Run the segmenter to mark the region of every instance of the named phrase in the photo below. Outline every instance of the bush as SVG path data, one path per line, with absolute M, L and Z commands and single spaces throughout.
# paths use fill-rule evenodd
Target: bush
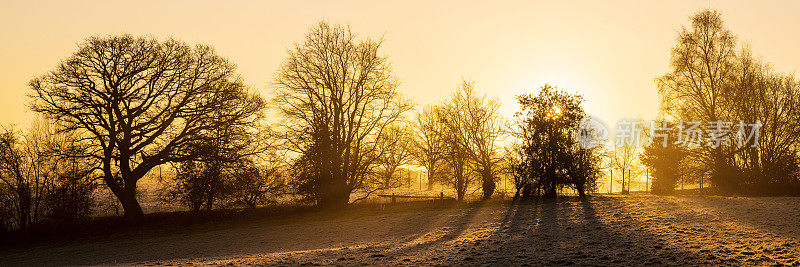
M 93 200 L 93 194 L 97 187 L 97 184 L 87 178 L 87 173 L 73 172 L 60 175 L 58 181 L 52 186 L 46 204 L 51 209 L 47 216 L 49 220 L 57 224 L 69 223 L 84 220 L 92 214 Z

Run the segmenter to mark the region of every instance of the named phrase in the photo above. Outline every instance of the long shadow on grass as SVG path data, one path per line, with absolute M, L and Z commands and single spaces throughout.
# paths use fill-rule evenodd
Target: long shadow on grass
M 696 208 L 707 209 L 713 219 L 733 221 L 751 227 L 766 231 L 775 234 L 793 238 L 800 239 L 800 220 L 798 220 L 798 214 L 800 214 L 800 197 L 758 197 L 736 198 L 706 197 L 701 198 L 688 198 L 685 205 L 692 205 Z
M 373 249 L 383 251 L 379 255 L 387 257 L 388 260 L 395 260 L 412 256 L 422 256 L 429 259 L 438 260 L 438 255 L 419 255 L 420 253 L 427 254 L 435 254 L 435 250 L 443 247 L 443 245 L 455 240 L 460 236 L 472 225 L 472 221 L 481 210 L 485 203 L 483 202 L 474 202 L 467 205 L 462 213 L 455 216 L 447 215 L 444 222 L 439 222 L 435 224 L 427 224 L 428 227 L 418 228 L 416 233 L 407 237 L 403 241 L 373 248 Z M 425 217 L 418 214 L 418 217 Z
M 441 255 L 447 256 L 448 253 L 441 253 L 440 249 L 447 248 L 450 242 L 458 239 L 472 224 L 473 220 L 481 210 L 485 203 L 481 202 L 474 202 L 461 207 L 459 203 L 455 208 L 436 211 L 421 211 L 410 213 L 407 218 L 400 221 L 400 225 L 391 226 L 391 232 L 396 233 L 398 238 L 388 239 L 384 242 L 363 245 L 355 248 L 350 248 L 333 251 L 313 251 L 287 257 L 281 260 L 269 259 L 256 262 L 260 264 L 287 264 L 292 265 L 303 264 L 366 265 L 388 265 L 410 263 L 413 257 L 415 262 L 438 261 Z M 401 228 L 405 229 L 402 231 L 396 231 Z
M 656 234 L 644 231 L 642 225 L 625 214 L 624 207 L 615 201 L 607 200 L 591 200 L 573 201 L 525 201 L 512 203 L 500 227 L 491 237 L 463 253 L 463 259 L 473 261 L 477 264 L 519 265 L 523 264 L 538 265 L 648 265 L 705 263 L 695 255 L 680 248 L 666 246 Z

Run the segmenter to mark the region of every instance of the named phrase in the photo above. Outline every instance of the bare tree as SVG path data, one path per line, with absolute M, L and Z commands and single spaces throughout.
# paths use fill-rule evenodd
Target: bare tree
M 447 165 L 453 173 L 452 183 L 457 192 L 458 198 L 462 199 L 476 173 L 480 180 L 483 191 L 483 199 L 490 199 L 496 187 L 495 181 L 497 176 L 504 171 L 500 165 L 503 158 L 498 151 L 497 144 L 501 138 L 502 128 L 502 122 L 499 112 L 499 102 L 494 99 L 489 99 L 484 95 L 479 95 L 474 88 L 474 83 L 463 79 L 449 99 L 439 107 L 427 112 L 437 112 L 435 116 L 431 114 L 422 114 L 428 117 L 420 124 L 426 128 L 421 133 L 427 135 L 420 139 L 428 143 L 423 146 L 427 152 L 422 154 L 425 158 L 437 159 L 440 157 L 431 152 L 443 155 Z M 439 127 L 429 121 L 434 117 L 438 117 Z M 443 151 L 435 151 L 443 146 Z M 431 169 L 436 169 L 432 164 Z
M 661 107 L 666 119 L 672 121 L 689 121 L 710 122 L 729 118 L 724 104 L 728 80 L 734 71 L 736 54 L 736 37 L 725 27 L 720 14 L 711 10 L 705 10 L 695 14 L 691 19 L 693 25 L 689 28 L 683 27 L 677 36 L 677 44 L 673 47 L 670 63 L 672 68 L 671 72 L 657 79 L 659 89 L 662 99 Z M 715 184 L 725 187 L 729 185 L 728 180 L 723 178 L 721 171 L 730 163 L 723 147 L 704 147 L 690 151 L 690 155 L 694 160 L 702 163 L 698 172 L 713 172 L 712 177 Z
M 0 184 L 0 234 L 4 233 L 12 229 L 13 213 L 13 192 L 4 184 Z
M 35 185 L 33 190 L 34 194 L 32 222 L 40 222 L 46 219 L 55 223 L 68 223 L 87 218 L 91 215 L 94 202 L 93 195 L 97 186 L 98 175 L 92 170 L 98 161 L 86 156 L 88 147 L 81 142 L 76 131 L 66 132 L 61 130 L 62 126 L 44 117 L 36 117 L 25 135 L 24 141 L 29 173 L 29 177 Z
M 193 48 L 182 42 L 172 39 L 160 43 L 157 39 L 122 35 L 124 36 L 91 37 L 78 47 L 78 51 L 59 64 L 56 69 L 30 82 L 31 108 L 65 125 L 67 131 L 81 130 L 81 140 L 90 146 L 89 155 L 101 163 L 96 168 L 101 171 L 104 182 L 122 204 L 126 217 L 142 216 L 142 210 L 136 198 L 137 182 L 155 167 L 165 163 L 192 159 L 196 155 L 182 154 L 190 147 L 217 137 L 200 134 L 206 130 L 255 121 L 264 103 L 259 97 L 249 93 L 235 72 L 235 66 L 215 53 L 211 47 L 200 45 Z
M 737 52 L 736 38 L 725 26 L 718 11 L 704 10 L 693 15 L 691 28 L 684 28 L 680 31 L 671 56 L 671 72 L 657 79 L 662 100 L 662 115 L 668 122 L 693 121 L 704 123 L 733 123 L 723 127 L 731 129 L 714 138 L 728 144 L 724 145 L 709 145 L 705 143 L 700 146 L 685 150 L 688 164 L 681 170 L 692 175 L 682 175 L 681 183 L 686 178 L 695 178 L 702 185 L 706 177 L 710 178 L 712 185 L 724 192 L 753 192 L 761 190 L 766 193 L 782 191 L 787 192 L 800 186 L 800 159 L 797 155 L 797 141 L 800 136 L 800 111 L 797 107 L 800 102 L 800 84 L 794 76 L 774 72 L 768 65 L 753 58 L 747 44 Z M 739 134 L 738 123 L 758 124 L 759 137 L 749 141 Z
M 10 127 L 4 129 L 0 138 L 0 171 L 1 191 L 12 194 L 7 196 L 12 208 L 15 227 L 23 231 L 33 225 L 48 221 L 56 223 L 69 223 L 89 216 L 93 202 L 91 196 L 95 189 L 95 176 L 91 172 L 91 160 L 81 156 L 85 147 L 79 145 L 72 134 L 57 131 L 58 125 L 44 118 L 36 117 L 29 128 L 25 133 L 19 132 Z
M 443 125 L 439 116 L 442 112 L 440 111 L 441 107 L 431 105 L 427 106 L 417 113 L 414 122 L 413 140 L 414 144 L 412 154 L 417 163 L 421 165 L 426 169 L 428 182 L 427 189 L 431 190 L 434 183 L 441 182 L 441 173 L 444 169 L 443 162 L 447 146 L 441 134 Z
M 639 160 L 641 149 L 639 144 L 619 144 L 610 151 L 611 155 L 611 166 L 621 174 L 621 193 L 628 193 L 630 190 L 630 180 L 633 172 L 638 173 Z
M 281 66 L 275 79 L 277 95 L 273 101 L 287 121 L 282 124 L 286 142 L 286 148 L 303 156 L 297 165 L 302 191 L 322 206 L 337 206 L 347 204 L 353 191 L 366 188 L 369 183 L 365 180 L 373 170 L 385 151 L 377 142 L 386 132 L 386 127 L 401 119 L 403 113 L 411 109 L 410 103 L 402 100 L 396 90 L 398 83 L 392 71 L 387 57 L 380 55 L 379 50 L 382 42 L 369 39 L 361 40 L 347 27 L 329 24 L 323 21 L 312 28 L 301 45 L 297 43 Z
M 728 150 L 731 155 L 730 162 L 742 174 L 734 174 L 748 177 L 735 182 L 756 185 L 752 187 L 745 187 L 749 191 L 761 191 L 765 193 L 783 193 L 790 192 L 800 186 L 800 149 L 797 145 L 800 138 L 800 83 L 793 75 L 778 73 L 767 64 L 754 59 L 749 47 L 744 47 L 738 57 L 735 71 L 726 91 L 725 106 L 730 113 L 731 121 L 761 122 L 757 146 L 747 145 Z M 730 138 L 732 143 L 741 141 L 735 137 Z
M 13 206 L 14 216 L 18 228 L 24 231 L 30 226 L 31 216 L 34 198 L 32 188 L 36 186 L 28 177 L 26 159 L 22 146 L 17 133 L 12 129 L 4 129 L 0 136 L 0 179 L 13 195 Z
M 382 157 L 377 163 L 379 166 L 376 171 L 379 186 L 385 189 L 399 187 L 403 184 L 398 172 L 398 168 L 403 165 L 409 164 L 411 159 L 411 133 L 401 125 L 392 125 L 386 129 L 386 134 L 380 137 L 378 140 L 379 145 L 383 147 L 384 152 Z
M 498 151 L 497 144 L 502 137 L 502 119 L 499 113 L 500 103 L 495 99 L 490 99 L 476 92 L 474 82 L 463 80 L 461 85 L 456 91 L 449 102 L 451 106 L 448 116 L 454 119 L 461 129 L 460 131 L 464 146 L 475 166 L 475 170 L 480 176 L 482 183 L 483 199 L 490 199 L 496 187 L 495 180 L 502 171 L 500 164 L 503 158 Z
M 193 159 L 178 163 L 179 175 L 175 177 L 175 182 L 171 194 L 189 203 L 194 212 L 201 208 L 195 204 L 199 202 L 205 206 L 206 211 L 212 210 L 217 200 L 224 199 L 234 191 L 236 182 L 237 178 L 256 178 L 241 172 L 249 168 L 255 168 L 251 158 L 270 149 L 271 145 L 263 139 L 267 137 L 257 134 L 260 125 L 255 120 L 248 123 L 242 123 L 235 125 L 222 125 L 218 128 L 206 130 L 198 133 L 205 136 L 195 139 L 202 140 L 182 153 L 189 155 L 198 155 Z M 214 112 L 219 114 L 213 117 L 220 117 L 225 116 L 219 111 Z
M 475 179 L 475 177 L 472 172 L 472 168 L 471 155 L 467 148 L 463 134 L 463 129 L 456 119 L 450 117 L 449 112 L 438 115 L 443 125 L 440 135 L 442 139 L 447 145 L 444 154 L 445 169 L 450 172 L 449 177 L 445 179 L 456 192 L 457 200 L 461 201 L 465 198 L 466 192 Z
M 238 165 L 239 167 L 232 173 L 233 179 L 226 196 L 233 204 L 243 204 L 250 208 L 254 208 L 258 206 L 274 202 L 276 197 L 280 196 L 284 192 L 285 184 L 283 179 L 284 171 L 284 166 L 272 164 L 266 164 L 259 166 L 256 162 L 248 161 L 241 161 Z

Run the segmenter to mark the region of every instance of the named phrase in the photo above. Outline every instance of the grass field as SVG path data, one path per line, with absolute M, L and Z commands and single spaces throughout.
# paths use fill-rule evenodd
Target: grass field
M 254 264 L 283 265 L 315 264 L 348 265 L 378 264 L 383 265 L 476 265 L 485 264 L 508 265 L 650 265 L 654 264 L 707 265 L 800 265 L 800 198 L 663 197 L 639 195 L 635 196 L 599 196 L 583 201 L 573 198 L 563 198 L 557 201 L 518 202 L 498 201 L 461 203 L 453 202 L 413 202 L 393 204 L 365 204 L 338 211 L 282 211 L 278 215 L 258 214 L 189 224 L 162 222 L 155 225 L 9 248 L 0 253 L 0 265 L 173 265 L 177 264 L 240 265 Z

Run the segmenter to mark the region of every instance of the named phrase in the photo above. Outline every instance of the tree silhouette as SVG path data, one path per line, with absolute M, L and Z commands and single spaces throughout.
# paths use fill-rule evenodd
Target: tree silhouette
M 67 131 L 80 131 L 82 141 L 91 147 L 88 155 L 101 163 L 96 167 L 102 174 L 104 182 L 121 203 L 128 218 L 142 216 L 142 210 L 136 198 L 137 182 L 156 166 L 193 159 L 196 155 L 186 153 L 190 147 L 213 140 L 219 137 L 205 135 L 201 132 L 226 126 L 252 123 L 258 119 L 264 101 L 249 92 L 235 72 L 235 66 L 215 53 L 211 47 L 200 45 L 193 48 L 182 42 L 171 39 L 163 42 L 151 38 L 123 36 L 91 37 L 79 46 L 78 50 L 50 72 L 30 82 L 31 108 L 65 125 Z
M 395 188 L 404 185 L 398 172 L 398 168 L 411 162 L 411 146 L 413 145 L 411 139 L 411 133 L 406 129 L 404 125 L 393 125 L 386 128 L 386 134 L 382 135 L 378 140 L 379 145 L 383 147 L 384 152 L 381 158 L 377 163 L 379 167 L 376 169 L 377 181 L 377 187 L 384 189 Z
M 443 130 L 443 125 L 439 116 L 442 112 L 440 106 L 430 105 L 417 112 L 414 122 L 413 140 L 414 144 L 412 151 L 412 155 L 418 164 L 422 165 L 426 169 L 428 182 L 427 189 L 431 191 L 434 183 L 444 184 L 444 180 L 442 177 L 445 167 L 443 162 L 447 145 L 441 134 Z
M 25 155 L 21 148 L 21 145 L 17 135 L 12 129 L 4 129 L 0 136 L 0 179 L 13 195 L 13 205 L 14 217 L 19 228 L 24 231 L 30 224 L 34 198 L 32 187 L 38 186 L 28 178 L 26 172 Z
M 683 180 L 686 174 L 684 168 L 686 164 L 685 160 L 687 153 L 683 147 L 672 142 L 663 143 L 659 142 L 654 142 L 644 148 L 639 160 L 648 168 L 653 180 L 651 185 L 651 189 L 654 194 L 671 194 L 675 189 L 679 181 Z
M 737 51 L 736 37 L 725 26 L 718 11 L 704 10 L 693 15 L 691 28 L 681 28 L 670 58 L 671 71 L 657 79 L 661 101 L 662 118 L 671 123 L 696 122 L 705 124 L 727 122 L 730 130 L 715 138 L 723 140 L 723 145 L 710 145 L 709 141 L 686 150 L 687 159 L 682 169 L 687 174 L 680 177 L 696 179 L 702 185 L 704 180 L 708 178 L 712 185 L 723 192 L 762 193 L 790 192 L 792 188 L 800 188 L 800 170 L 796 144 L 800 133 L 800 111 L 797 107 L 800 102 L 800 83 L 791 75 L 776 73 L 767 65 L 754 59 L 747 45 Z M 760 135 L 753 140 L 746 137 L 755 126 Z M 746 129 L 739 129 L 744 123 L 756 125 Z
M 611 167 L 617 170 L 621 177 L 621 193 L 627 193 L 630 191 L 631 181 L 631 176 L 639 171 L 638 169 L 640 165 L 638 161 L 641 151 L 639 144 L 621 144 L 614 146 L 613 150 L 609 151 L 611 156 L 610 161 Z
M 302 44 L 296 44 L 278 71 L 275 82 L 277 95 L 273 101 L 287 122 L 282 124 L 286 142 L 286 148 L 303 156 L 296 164 L 300 186 L 300 192 L 310 197 L 320 206 L 339 206 L 349 203 L 350 195 L 353 191 L 366 188 L 370 183 L 366 181 L 385 152 L 378 141 L 386 132 L 386 128 L 402 118 L 403 113 L 411 109 L 411 104 L 401 98 L 396 89 L 398 85 L 387 58 L 378 53 L 382 41 L 366 40 L 356 40 L 357 36 L 345 27 L 321 22 L 310 30 Z
M 453 136 L 462 148 L 468 154 L 472 168 L 479 175 L 483 192 L 483 199 L 490 199 L 496 187 L 495 179 L 503 170 L 501 166 L 502 157 L 498 151 L 497 145 L 501 139 L 503 123 L 499 112 L 499 102 L 495 99 L 489 99 L 484 95 L 479 94 L 475 89 L 474 82 L 463 80 L 461 84 L 452 95 L 445 105 L 446 114 Z
M 560 190 L 566 186 L 572 186 L 578 191 L 579 195 L 584 196 L 587 190 L 593 190 L 599 168 L 599 151 L 580 147 L 578 140 L 580 121 L 584 118 L 585 114 L 581 106 L 582 98 L 578 95 L 571 95 L 546 84 L 542 87 L 537 95 L 530 94 L 517 96 L 522 109 L 516 116 L 518 129 L 515 134 L 518 140 L 518 147 L 511 149 L 512 168 L 517 190 L 514 198 L 528 198 L 536 196 L 541 196 L 547 198 L 555 198 Z

